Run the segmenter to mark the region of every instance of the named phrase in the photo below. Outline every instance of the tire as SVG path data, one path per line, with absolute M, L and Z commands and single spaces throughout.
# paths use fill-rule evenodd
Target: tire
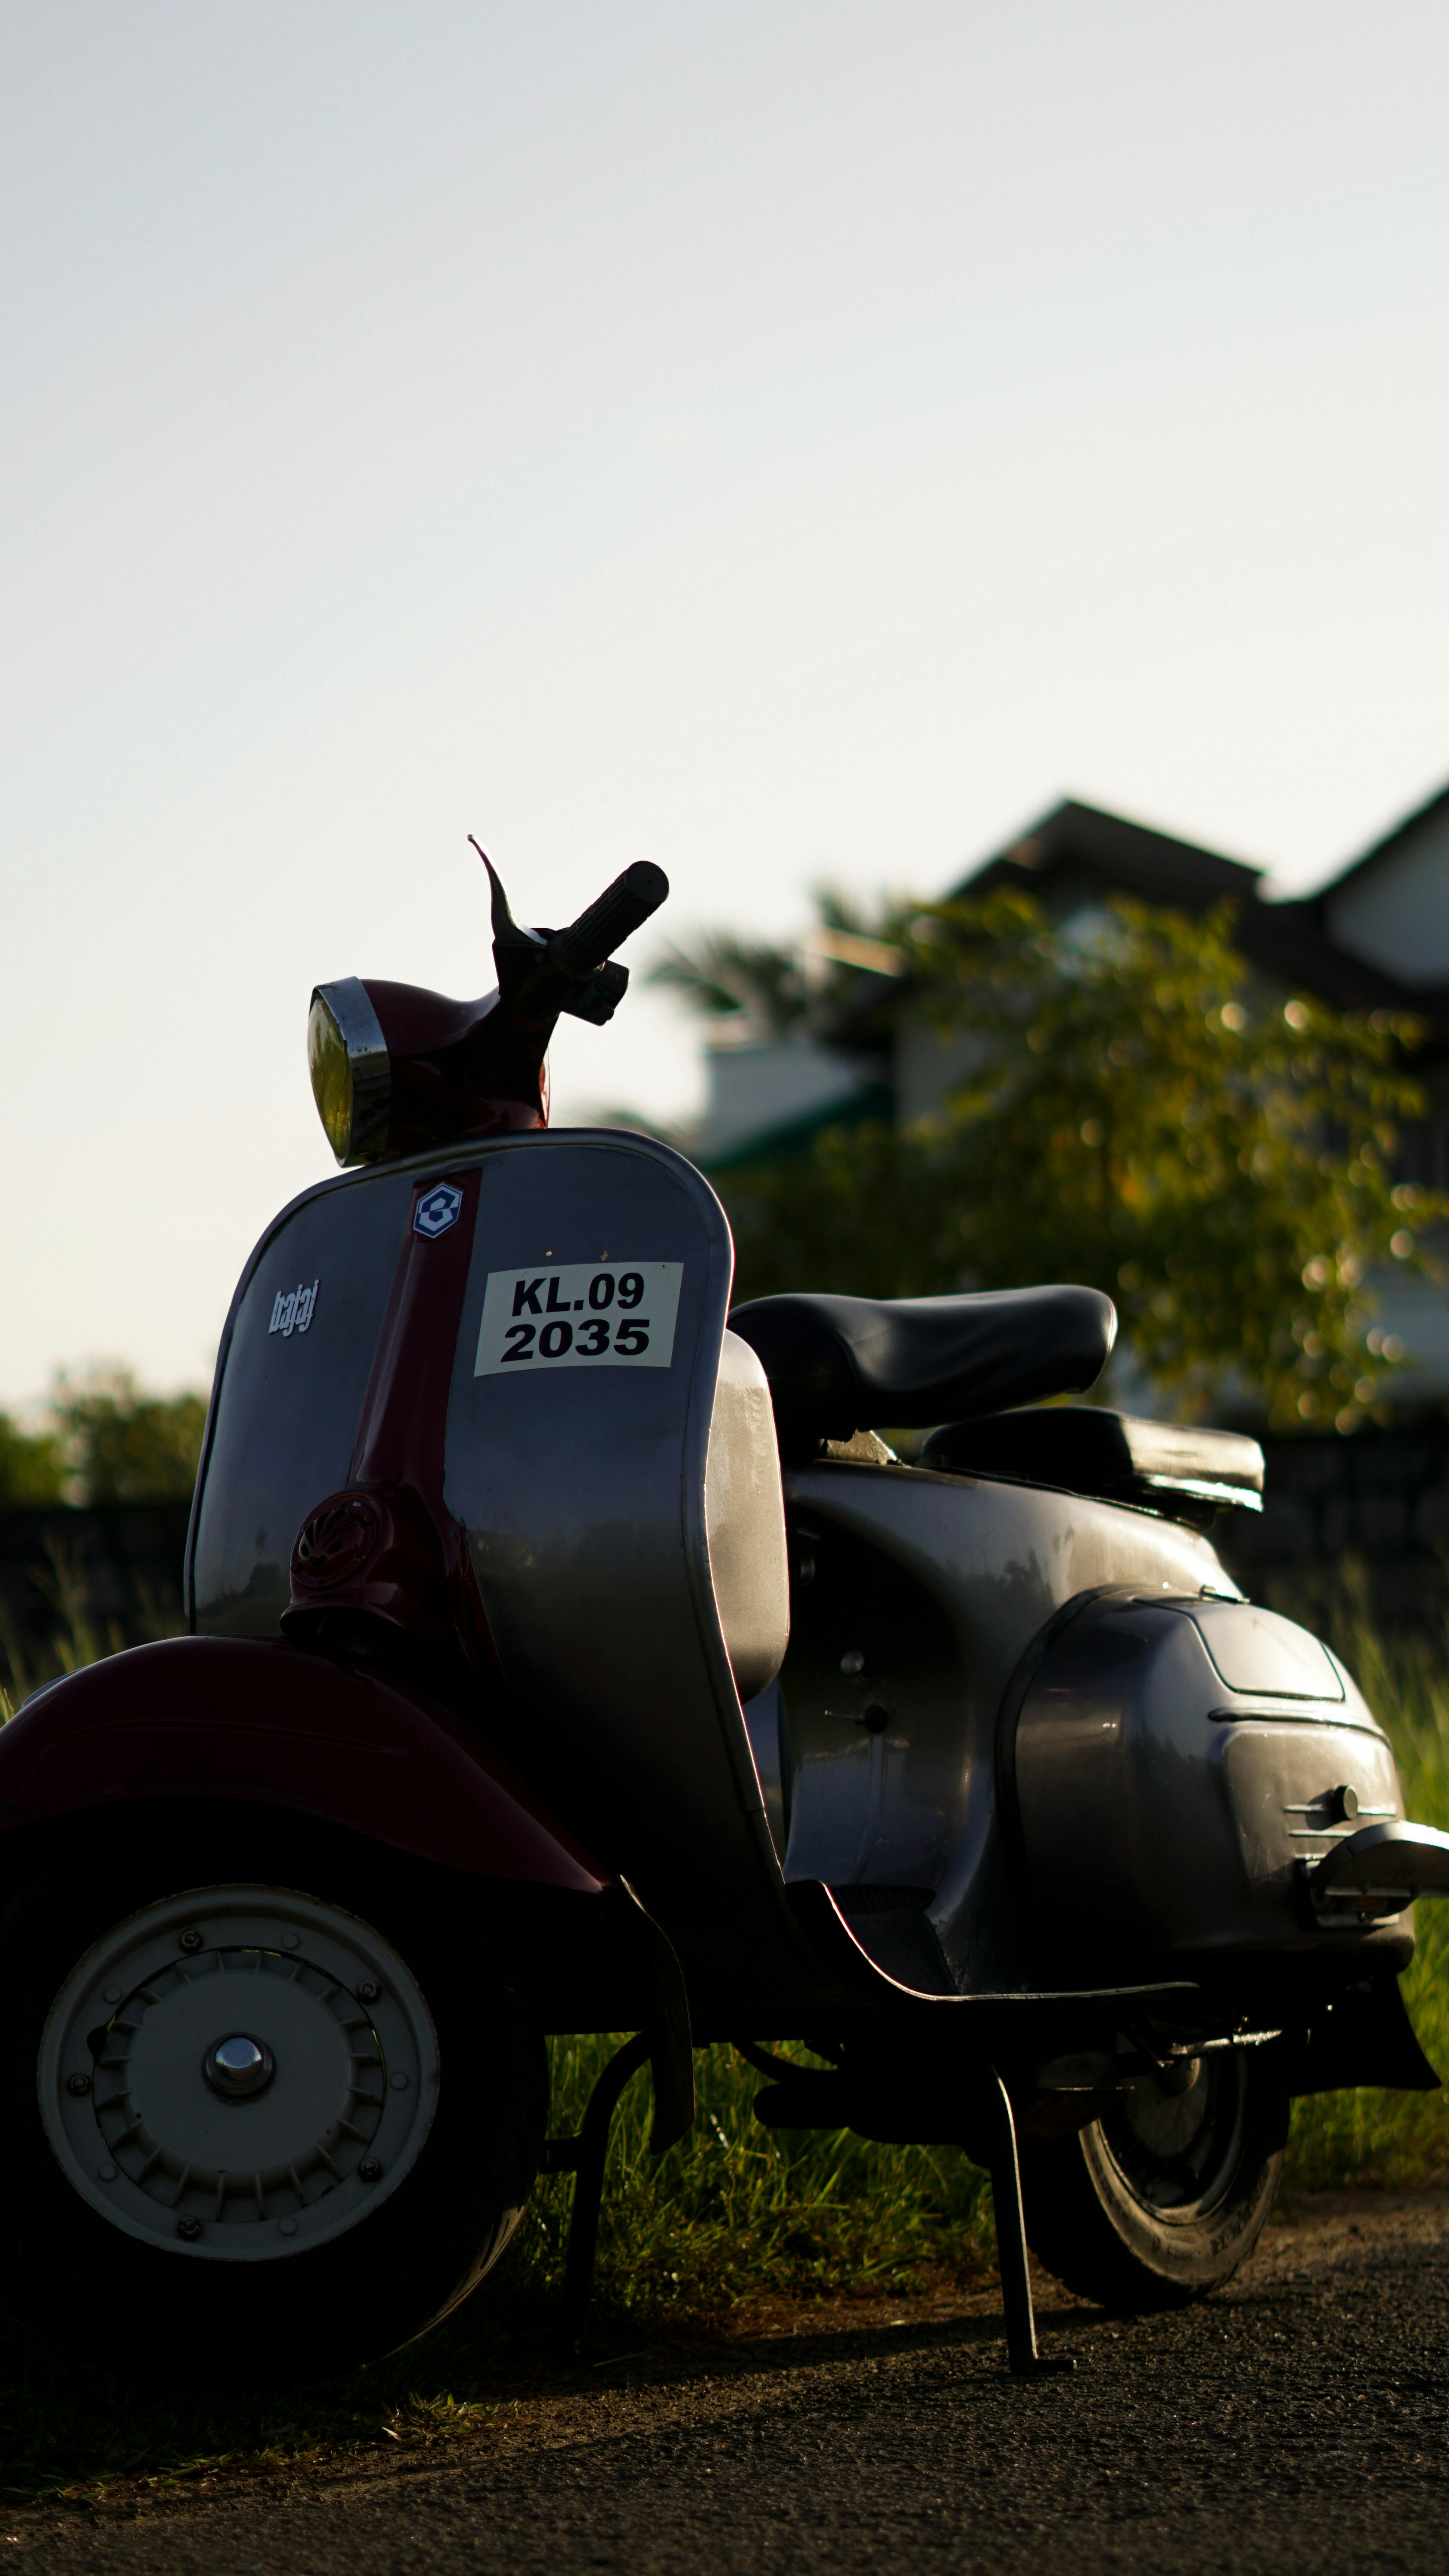
M 82 1837 L 71 1868 L 36 1881 L 6 1908 L 0 1951 L 15 2074 L 0 2119 L 0 2206 L 7 2221 L 6 2288 L 36 2332 L 77 2359 L 141 2361 L 153 2373 L 219 2386 L 306 2379 L 374 2357 L 416 2337 L 466 2297 L 509 2241 L 537 2169 L 548 2108 L 543 2039 L 503 1960 L 465 1923 L 420 1897 L 418 1876 L 361 1845 L 268 1821 L 151 1829 L 137 1842 L 114 1809 L 107 1833 Z
M 1021 2172 L 1027 2240 L 1042 2264 L 1070 2289 L 1118 2313 L 1138 2313 L 1189 2302 L 1226 2283 L 1251 2252 L 1271 2211 L 1281 2172 L 1288 2111 L 1286 2087 L 1276 2051 L 1258 2049 L 1212 2052 L 1183 2067 L 1188 2082 L 1170 2088 L 1152 2075 L 1121 2094 L 1110 2112 L 1069 2138 L 1021 2143 Z

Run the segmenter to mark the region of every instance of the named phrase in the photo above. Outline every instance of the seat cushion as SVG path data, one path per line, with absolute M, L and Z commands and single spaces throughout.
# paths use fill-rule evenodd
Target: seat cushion
M 1242 1434 L 1162 1423 L 1090 1406 L 1054 1406 L 950 1423 L 933 1431 L 921 1450 L 921 1464 L 950 1472 L 1005 1476 L 1105 1499 L 1140 1504 L 1203 1526 L 1219 1505 L 1261 1510 L 1265 1460 L 1258 1442 Z
M 881 1301 L 818 1292 L 782 1294 L 749 1301 L 731 1314 L 730 1329 L 754 1347 L 769 1382 L 783 1449 L 797 1455 L 803 1442 L 850 1438 L 857 1429 L 924 1427 L 946 1414 L 989 1413 L 1054 1394 L 1086 1391 L 1104 1367 L 1115 1337 L 1116 1317 L 1110 1298 L 1085 1286 L 1047 1286 L 1012 1291 Z

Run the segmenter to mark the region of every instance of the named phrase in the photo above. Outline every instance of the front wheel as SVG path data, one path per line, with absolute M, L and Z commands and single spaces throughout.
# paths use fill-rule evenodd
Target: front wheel
M 1211 2051 L 1164 2074 L 1146 2076 L 1122 2092 L 1107 2115 L 1066 2139 L 1022 2140 L 1020 2158 L 1027 2240 L 1042 2264 L 1069 2288 L 1112 2310 L 1132 2314 L 1197 2299 L 1228 2280 L 1252 2251 L 1271 2210 L 1282 2168 L 1288 2105 L 1283 2073 L 1274 2050 Z
M 219 2382 L 308 2377 L 384 2352 L 420 2333 L 464 2297 L 509 2240 L 536 2168 L 547 2108 L 542 2038 L 500 1961 L 372 1860 L 283 1832 L 268 1838 L 225 1829 L 183 1842 L 161 1834 L 117 1859 L 34 1885 L 9 1911 L 1 1957 L 16 2075 L 0 2125 L 2 2203 L 14 2229 L 6 2282 L 39 2332 L 95 2355 L 94 2319 L 111 2319 L 120 2351 L 167 2375 Z

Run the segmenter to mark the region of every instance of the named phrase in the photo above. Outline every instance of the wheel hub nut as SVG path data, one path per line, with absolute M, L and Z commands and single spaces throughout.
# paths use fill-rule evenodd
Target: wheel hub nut
M 220 2038 L 208 2051 L 203 2065 L 207 2083 L 223 2099 L 236 2101 L 253 2097 L 266 2089 L 275 2074 L 275 2061 L 265 2045 L 248 2035 L 239 2033 Z

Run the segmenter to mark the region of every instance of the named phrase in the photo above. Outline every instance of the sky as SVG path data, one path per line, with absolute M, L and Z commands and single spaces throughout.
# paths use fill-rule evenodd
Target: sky
M 0 1406 L 37 1399 L 56 1367 L 119 1359 L 161 1388 L 206 1383 L 235 1274 L 275 1208 L 333 1167 L 308 1091 L 303 1032 L 313 983 L 372 972 L 471 996 L 492 982 L 475 831 L 530 921 L 566 920 L 630 859 L 657 860 L 674 885 L 661 930 L 716 922 L 787 935 L 819 882 L 935 893 L 1067 792 L 1265 865 L 1285 891 L 1318 883 L 1449 777 L 1449 17 L 1440 0 L 990 0 L 389 0 L 0 0 L 0 932 L 5 1001 Z M 554 1053 L 557 1120 L 622 1102 L 673 1120 L 700 1100 L 698 1033 L 666 997 L 637 988 L 607 1031 L 566 1023 Z

